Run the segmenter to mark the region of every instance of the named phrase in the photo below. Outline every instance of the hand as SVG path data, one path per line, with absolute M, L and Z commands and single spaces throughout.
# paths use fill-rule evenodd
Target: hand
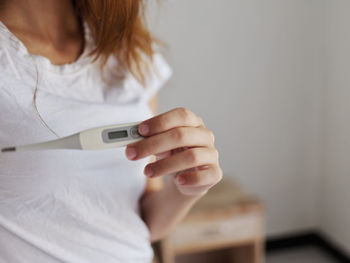
M 151 163 L 146 166 L 144 172 L 148 177 L 152 178 L 165 175 L 170 175 L 178 190 L 185 195 L 201 195 L 206 193 L 210 188 L 221 180 L 222 176 L 222 171 L 219 165 L 218 152 L 214 145 L 214 134 L 204 126 L 202 119 L 189 110 L 182 108 L 175 109 L 142 122 L 139 126 L 140 135 L 147 136 L 142 140 L 127 146 L 126 153 L 127 157 L 131 160 L 137 160 L 152 155 L 157 155 L 157 161 Z

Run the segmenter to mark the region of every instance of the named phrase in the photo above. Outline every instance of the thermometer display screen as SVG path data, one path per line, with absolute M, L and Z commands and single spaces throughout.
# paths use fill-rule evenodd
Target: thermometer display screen
M 123 131 L 119 131 L 109 132 L 108 134 L 108 138 L 111 139 L 119 139 L 128 137 L 128 134 L 126 130 L 121 130 Z

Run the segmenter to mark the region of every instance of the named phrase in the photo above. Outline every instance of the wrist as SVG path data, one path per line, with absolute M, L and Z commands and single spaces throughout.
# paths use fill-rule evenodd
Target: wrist
M 195 202 L 200 199 L 200 198 L 206 194 L 206 192 L 201 193 L 197 194 L 189 194 L 185 193 L 179 189 L 180 187 L 176 181 L 175 176 L 169 176 L 167 179 L 164 189 L 166 192 L 170 192 L 174 194 L 173 195 L 177 196 L 177 198 L 189 201 L 190 202 Z

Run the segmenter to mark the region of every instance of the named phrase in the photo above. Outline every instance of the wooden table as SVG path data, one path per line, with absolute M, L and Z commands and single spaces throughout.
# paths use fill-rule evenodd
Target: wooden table
M 170 236 L 160 242 L 160 263 L 189 262 L 194 263 L 199 262 L 203 263 L 208 262 L 227 262 L 250 263 L 260 263 L 264 262 L 264 208 L 261 202 L 256 198 L 248 194 L 240 187 L 231 181 L 227 179 L 221 181 L 218 185 L 212 188 L 193 208 L 186 218 L 176 228 Z M 222 258 L 225 253 L 225 259 Z

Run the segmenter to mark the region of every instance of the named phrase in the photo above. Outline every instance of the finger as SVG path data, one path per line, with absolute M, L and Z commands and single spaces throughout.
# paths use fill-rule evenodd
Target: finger
M 168 152 L 165 152 L 157 154 L 156 155 L 157 160 L 163 159 L 168 157 L 171 156 L 171 151 L 166 151 Z
M 184 108 L 177 108 L 172 110 L 154 117 L 142 122 L 139 126 L 139 131 L 141 135 L 145 136 L 149 136 L 163 132 L 171 129 L 177 127 L 186 126 L 195 127 L 202 126 L 203 122 L 201 118 L 192 112 Z
M 180 186 L 182 187 L 178 187 L 179 190 L 182 194 L 190 196 L 192 195 L 197 196 L 202 196 L 208 192 L 208 190 L 213 186 L 188 186 L 184 187 Z
M 134 160 L 140 159 L 150 155 L 155 155 L 175 149 L 183 147 L 191 147 L 195 146 L 202 147 L 213 147 L 214 143 L 214 136 L 211 131 L 204 127 L 195 128 L 191 127 L 178 127 L 168 131 L 149 137 L 145 138 L 145 139 L 129 145 L 126 150 L 126 153 L 129 159 Z
M 185 172 L 178 175 L 176 179 L 178 182 L 178 184 L 184 187 L 190 187 L 197 186 L 195 187 L 203 186 L 207 186 L 209 187 L 216 184 L 217 183 L 222 179 L 222 172 L 221 168 L 217 165 L 210 165 L 212 166 L 207 166 L 203 169 L 198 169 L 191 171 L 185 171 Z
M 196 167 L 204 165 L 217 164 L 218 162 L 218 154 L 216 148 L 210 148 L 203 147 L 199 148 L 192 148 L 188 149 L 183 152 L 176 154 L 164 159 L 157 161 L 146 166 L 144 172 L 147 176 L 152 177 L 164 175 L 174 173 Z

